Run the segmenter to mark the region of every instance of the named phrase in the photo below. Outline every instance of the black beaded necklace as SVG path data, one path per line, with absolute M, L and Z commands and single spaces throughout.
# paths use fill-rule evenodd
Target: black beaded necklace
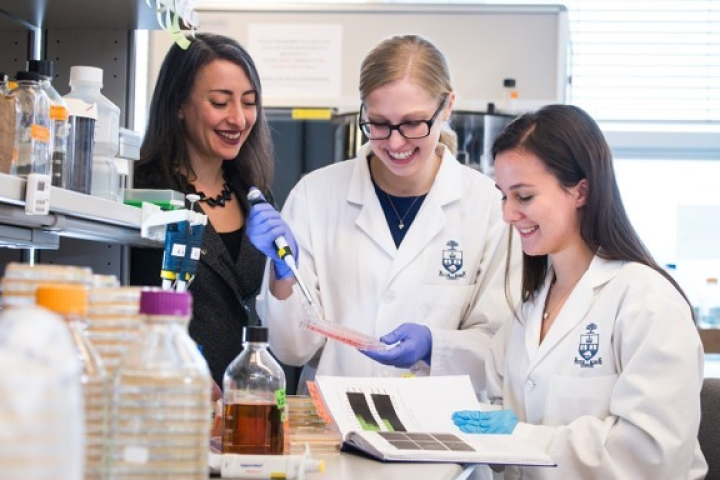
M 219 194 L 213 198 L 212 197 L 208 197 L 201 191 L 195 191 L 200 197 L 200 202 L 205 202 L 211 207 L 219 206 L 220 207 L 225 207 L 226 202 L 230 201 L 232 197 L 232 184 L 224 178 L 223 188 Z

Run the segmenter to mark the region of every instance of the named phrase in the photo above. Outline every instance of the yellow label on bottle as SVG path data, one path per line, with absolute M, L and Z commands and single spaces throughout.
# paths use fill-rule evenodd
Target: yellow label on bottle
M 31 127 L 31 136 L 32 140 L 45 143 L 49 142 L 50 136 L 50 130 L 46 127 L 37 124 L 33 124 Z
M 291 114 L 292 119 L 297 120 L 330 120 L 332 117 L 332 109 L 309 109 L 293 108 Z
M 52 105 L 50 109 L 50 119 L 58 121 L 68 121 L 69 115 L 67 108 L 61 105 Z

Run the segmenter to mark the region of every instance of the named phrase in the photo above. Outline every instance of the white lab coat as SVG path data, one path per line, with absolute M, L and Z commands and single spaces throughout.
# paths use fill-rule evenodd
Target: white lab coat
M 513 434 L 544 448 L 557 464 L 557 468 L 506 468 L 505 479 L 577 479 L 592 480 L 631 479 L 676 480 L 705 478 L 706 464 L 697 440 L 700 417 L 700 393 L 703 377 L 703 349 L 687 303 L 673 286 L 657 272 L 641 264 L 595 258 L 587 271 L 576 286 L 541 344 L 539 340 L 542 313 L 549 286 L 550 274 L 535 301 L 523 305 L 519 319 L 506 323 L 495 337 L 488 363 L 488 393 L 490 400 L 514 411 L 520 420 Z
M 420 361 L 411 369 L 414 374 L 469 374 L 478 393 L 485 393 L 484 361 L 492 337 L 501 323 L 511 316 L 504 294 L 504 276 L 508 231 L 501 218 L 500 196 L 492 181 L 481 173 L 460 164 L 446 149 L 434 183 L 399 248 L 395 245 L 371 180 L 367 159 L 370 150 L 366 144 L 357 159 L 337 163 L 310 173 L 299 182 L 289 195 L 282 213 L 298 241 L 300 275 L 319 300 L 325 321 L 337 323 L 376 338 L 388 333 L 405 321 L 428 325 L 432 334 L 432 369 Z M 278 300 L 269 292 L 267 274 L 256 305 L 259 316 L 268 328 L 271 351 L 283 362 L 290 365 L 302 365 L 314 358 L 318 375 L 377 376 L 399 376 L 411 372 L 377 363 L 353 348 L 301 328 L 300 323 L 304 317 L 300 291 L 296 284 L 292 295 L 285 301 Z M 463 265 L 454 275 L 443 267 L 443 256 L 452 248 L 463 257 Z

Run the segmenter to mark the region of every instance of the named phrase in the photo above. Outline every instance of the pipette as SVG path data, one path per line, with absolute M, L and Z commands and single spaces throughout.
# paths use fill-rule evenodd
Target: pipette
M 296 262 L 291 249 L 283 236 L 278 236 L 274 241 L 279 257 L 284 261 L 291 270 L 295 277 L 296 283 L 300 289 L 303 295 L 312 309 L 312 313 L 318 321 L 322 318 L 312 295 L 299 274 Z M 263 203 L 267 203 L 260 190 L 255 187 L 250 187 L 247 198 L 251 205 L 255 205 Z
M 306 473 L 317 472 L 325 472 L 325 461 L 310 458 L 310 447 L 306 444 L 304 453 L 292 455 L 269 455 L 235 454 L 228 453 L 220 454 L 209 453 L 208 463 L 211 473 L 220 473 L 221 478 L 262 480 L 280 479 L 295 480 L 303 480 Z
M 303 295 L 305 302 L 302 302 L 308 317 L 301 323 L 302 327 L 348 345 L 365 350 L 385 350 L 386 345 L 371 337 L 338 324 L 323 321 L 319 310 L 313 296 L 301 278 L 291 249 L 283 236 L 278 236 L 274 241 L 279 257 L 286 263 L 293 273 L 297 284 Z M 267 202 L 260 191 L 255 187 L 251 187 L 247 198 L 251 205 Z

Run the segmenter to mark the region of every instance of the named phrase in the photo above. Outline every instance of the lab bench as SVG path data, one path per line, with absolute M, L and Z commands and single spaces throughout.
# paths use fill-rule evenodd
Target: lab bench
M 386 463 L 348 453 L 342 453 L 337 455 L 317 456 L 312 457 L 325 460 L 325 472 L 306 474 L 305 480 L 365 480 L 369 479 L 376 480 L 454 480 L 465 477 L 463 467 L 456 464 L 422 463 Z

